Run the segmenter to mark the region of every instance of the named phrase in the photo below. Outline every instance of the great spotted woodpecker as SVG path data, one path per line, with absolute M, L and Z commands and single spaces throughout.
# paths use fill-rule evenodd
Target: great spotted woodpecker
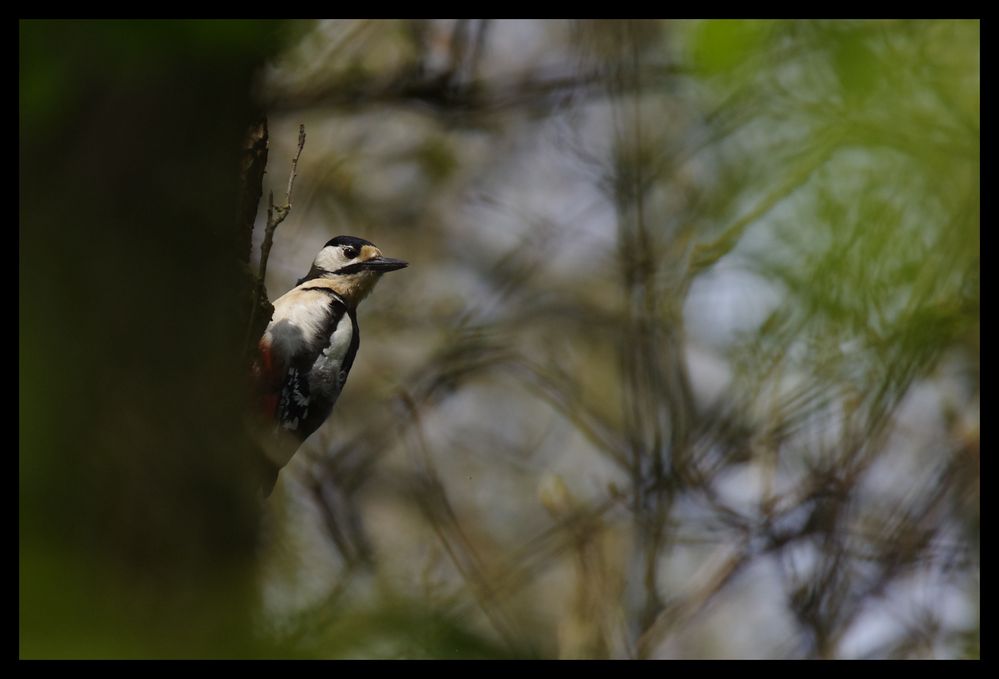
M 369 294 L 383 273 L 407 267 L 407 262 L 385 257 L 370 241 L 350 236 L 338 236 L 325 244 L 316 257 L 308 274 L 297 282 L 295 287 L 275 301 L 272 319 L 259 342 L 259 351 L 254 370 L 263 417 L 259 429 L 267 462 L 263 488 L 264 496 L 269 495 L 280 469 L 286 465 L 300 446 L 329 416 L 352 367 L 360 342 L 356 312 L 358 304 Z

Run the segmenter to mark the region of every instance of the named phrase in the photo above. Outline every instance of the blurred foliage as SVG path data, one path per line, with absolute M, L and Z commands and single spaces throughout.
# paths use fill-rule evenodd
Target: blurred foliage
M 977 657 L 979 653 L 980 25 L 972 21 L 325 21 L 274 26 L 255 22 L 23 22 L 21 28 L 20 508 L 22 656 L 564 657 Z M 282 191 L 300 123 L 309 131 L 291 214 L 278 230 L 266 281 L 272 299 L 292 286 L 324 241 L 341 232 L 368 238 L 412 267 L 385 279 L 359 313 L 364 338 L 349 384 L 332 418 L 286 468 L 262 515 L 243 493 L 242 370 L 232 351 L 245 305 L 234 222 L 239 136 L 252 119 L 250 92 L 268 115 L 271 145 L 265 187 Z

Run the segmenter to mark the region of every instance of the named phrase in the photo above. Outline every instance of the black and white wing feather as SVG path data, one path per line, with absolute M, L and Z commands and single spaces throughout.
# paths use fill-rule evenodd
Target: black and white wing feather
M 302 284 L 275 301 L 273 318 L 260 342 L 261 370 L 264 394 L 264 405 L 280 429 L 294 434 L 298 441 L 304 441 L 327 419 L 344 385 L 359 346 L 359 334 L 355 315 L 334 291 L 310 281 Z

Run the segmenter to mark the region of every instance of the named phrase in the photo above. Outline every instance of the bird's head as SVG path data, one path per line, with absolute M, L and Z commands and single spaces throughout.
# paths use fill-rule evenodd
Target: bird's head
M 334 290 L 352 306 L 356 306 L 373 288 L 383 273 L 407 267 L 408 262 L 383 256 L 380 250 L 371 242 L 360 238 L 349 236 L 339 236 L 327 242 L 318 254 L 306 279 L 322 278 L 331 282 Z

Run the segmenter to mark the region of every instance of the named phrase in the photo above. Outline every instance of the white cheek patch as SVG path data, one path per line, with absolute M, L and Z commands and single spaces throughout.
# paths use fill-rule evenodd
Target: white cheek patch
M 329 271 L 335 271 L 350 263 L 343 254 L 341 246 L 329 246 L 323 248 L 317 256 L 314 264 L 319 268 Z

